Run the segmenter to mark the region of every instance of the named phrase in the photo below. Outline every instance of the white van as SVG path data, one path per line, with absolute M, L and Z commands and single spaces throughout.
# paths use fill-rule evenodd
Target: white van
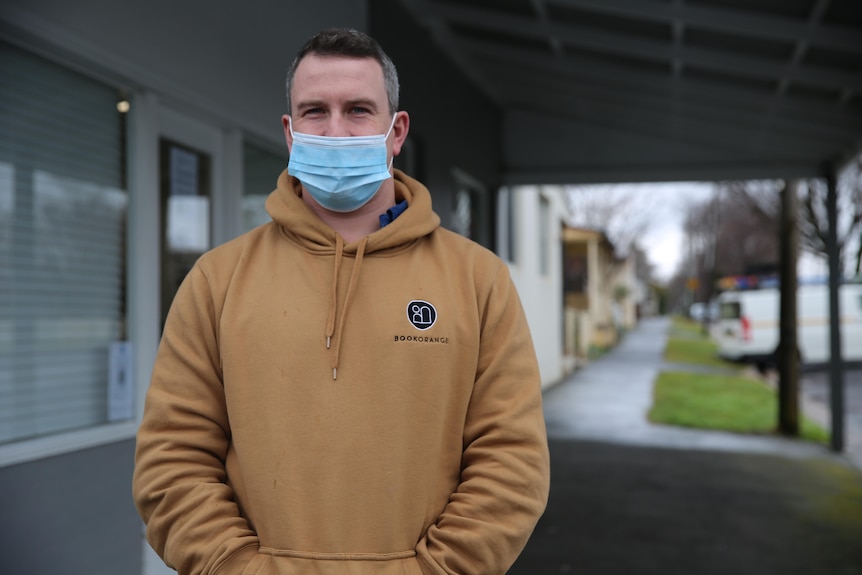
M 775 354 L 779 341 L 780 293 L 777 288 L 722 292 L 718 298 L 720 315 L 716 329 L 712 332 L 718 343 L 718 352 L 721 357 L 733 361 L 754 363 L 762 368 L 775 364 Z M 828 285 L 800 285 L 797 289 L 797 341 L 802 364 L 816 364 L 829 362 L 830 356 Z M 846 361 L 862 361 L 862 284 L 842 284 L 839 289 L 839 299 L 842 358 Z

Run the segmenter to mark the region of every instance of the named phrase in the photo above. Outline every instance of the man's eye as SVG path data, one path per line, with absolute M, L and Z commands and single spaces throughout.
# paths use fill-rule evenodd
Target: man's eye
M 351 109 L 351 113 L 355 115 L 358 114 L 366 114 L 369 112 L 367 108 L 356 106 Z
M 312 115 L 318 115 L 323 113 L 323 109 L 319 108 L 311 108 L 304 111 L 303 115 L 307 116 Z

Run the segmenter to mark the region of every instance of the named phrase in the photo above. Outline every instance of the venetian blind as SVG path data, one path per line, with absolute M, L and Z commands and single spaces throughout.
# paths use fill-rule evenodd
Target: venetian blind
M 124 338 L 126 193 L 123 189 L 123 129 L 115 90 L 78 73 L 0 41 L 0 444 L 98 425 L 107 421 L 108 353 L 110 344 Z

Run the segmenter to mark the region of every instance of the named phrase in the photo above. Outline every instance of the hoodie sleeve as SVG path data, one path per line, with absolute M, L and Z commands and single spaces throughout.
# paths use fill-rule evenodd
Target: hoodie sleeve
M 550 471 L 546 431 L 542 410 L 541 383 L 535 352 L 522 306 L 504 263 L 500 262 L 494 283 L 480 303 L 481 337 L 476 377 L 465 423 L 461 481 L 437 522 L 431 526 L 416 549 L 425 574 L 493 575 L 505 573 L 523 549 L 547 503 Z
M 169 314 L 155 364 L 142 421 L 137 437 L 133 490 L 135 503 L 147 527 L 148 541 L 165 562 L 181 574 L 238 574 L 258 550 L 258 537 L 241 515 L 226 477 L 225 464 L 230 438 L 217 342 L 217 313 L 212 291 L 199 263 L 191 271 L 179 289 Z

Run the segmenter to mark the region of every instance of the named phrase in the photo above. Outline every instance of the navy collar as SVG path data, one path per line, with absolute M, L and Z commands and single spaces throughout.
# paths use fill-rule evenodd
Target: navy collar
M 408 205 L 408 201 L 404 200 L 390 208 L 383 214 L 379 215 L 379 220 L 381 229 L 391 223 L 407 209 Z

